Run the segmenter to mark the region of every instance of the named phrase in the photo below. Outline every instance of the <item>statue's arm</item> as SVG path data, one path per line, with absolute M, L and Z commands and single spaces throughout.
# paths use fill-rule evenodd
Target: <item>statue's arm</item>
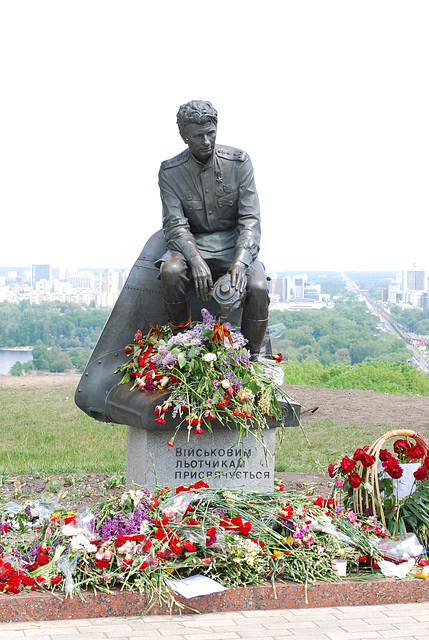
M 245 271 L 252 261 L 257 258 L 259 251 L 260 237 L 261 233 L 260 226 L 260 212 L 259 201 L 255 183 L 253 167 L 250 158 L 247 156 L 245 160 L 240 163 L 239 180 L 238 220 L 237 225 L 239 234 L 237 240 L 235 253 L 233 262 L 230 268 L 232 284 L 236 289 L 242 292 L 246 285 L 246 280 Z
M 161 168 L 158 179 L 162 204 L 162 225 L 166 243 L 169 249 L 173 251 L 177 251 L 183 254 L 189 263 L 200 256 L 193 234 L 191 233 L 188 221 L 184 214 L 182 205 L 180 200 L 174 189 L 166 178 L 165 173 Z

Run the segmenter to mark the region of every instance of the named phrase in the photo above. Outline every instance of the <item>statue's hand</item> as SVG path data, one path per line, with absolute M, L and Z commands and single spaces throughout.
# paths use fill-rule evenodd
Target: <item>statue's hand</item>
M 195 286 L 196 295 L 202 298 L 202 300 L 207 301 L 210 299 L 209 293 L 213 286 L 212 274 L 206 262 L 200 256 L 192 259 L 191 270 Z
M 240 295 L 244 291 L 247 285 L 246 269 L 246 265 L 240 261 L 237 261 L 231 264 L 229 271 L 231 274 L 231 284 L 233 288 L 240 292 Z

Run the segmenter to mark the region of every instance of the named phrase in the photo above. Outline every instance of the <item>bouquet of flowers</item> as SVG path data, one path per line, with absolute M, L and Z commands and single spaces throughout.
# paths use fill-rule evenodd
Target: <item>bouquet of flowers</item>
M 285 491 L 260 492 L 239 490 L 211 489 L 203 480 L 193 484 L 176 488 L 158 487 L 153 494 L 146 488 L 134 486 L 119 497 L 109 500 L 81 513 L 59 511 L 46 514 L 41 528 L 9 543 L 8 539 L 14 529 L 13 520 L 2 521 L 0 531 L 0 593 L 18 593 L 22 591 L 54 591 L 72 595 L 84 590 L 110 592 L 114 588 L 130 591 L 147 592 L 149 604 L 162 603 L 178 604 L 166 578 L 177 580 L 195 574 L 203 574 L 229 587 L 266 582 L 291 580 L 307 584 L 317 580 L 334 581 L 338 578 L 331 567 L 331 560 L 339 554 L 347 554 L 359 568 L 365 556 L 373 566 L 378 557 L 377 544 L 381 532 L 375 526 L 367 526 L 371 519 L 357 518 L 356 513 L 339 511 L 334 500 L 314 496 L 307 492 Z
M 411 437 L 416 438 L 416 442 L 411 442 L 405 438 L 398 438 L 393 445 L 393 453 L 381 446 L 387 438 L 395 436 L 395 432 L 390 432 L 381 437 L 374 445 L 356 449 L 352 457 L 346 455 L 337 463 L 330 464 L 328 468 L 329 475 L 334 481 L 333 494 L 342 493 L 345 506 L 353 507 L 356 511 L 377 515 L 392 535 L 404 535 L 408 532 L 415 533 L 420 540 L 426 539 L 429 523 L 427 512 L 429 500 L 429 466 L 429 454 L 423 438 L 417 434 L 398 429 L 398 434 L 407 434 Z M 400 497 L 397 484 L 404 472 L 404 464 L 419 462 L 420 466 L 413 473 L 414 481 L 404 498 Z
M 282 389 L 283 371 L 278 365 L 282 359 L 281 353 L 274 356 L 272 361 L 250 362 L 250 355 L 245 346 L 247 341 L 240 331 L 232 328 L 229 323 L 221 324 L 205 309 L 201 310 L 203 322 L 195 323 L 186 331 L 175 334 L 169 326 L 152 326 L 147 335 L 143 336 L 140 330 L 136 332 L 134 343 L 125 347 L 125 353 L 130 356 L 128 362 L 117 368 L 122 383 L 132 383 L 131 389 L 137 388 L 145 394 L 158 389 L 170 392 L 167 399 L 155 407 L 155 421 L 161 425 L 166 424 L 167 414 L 177 421 L 176 431 L 167 443 L 173 447 L 175 435 L 182 426 L 196 434 L 202 434 L 206 428 L 211 434 L 214 420 L 224 424 L 231 422 L 235 424 L 239 432 L 239 441 L 246 432 L 253 431 L 260 437 L 268 418 L 283 422 L 281 401 L 290 401 L 287 395 Z

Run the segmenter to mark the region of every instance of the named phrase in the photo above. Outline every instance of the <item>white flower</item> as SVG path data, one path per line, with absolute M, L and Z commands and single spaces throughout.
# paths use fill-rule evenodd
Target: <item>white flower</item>
M 165 387 L 169 381 L 169 378 L 166 376 L 164 376 L 159 383 L 161 387 Z
M 373 493 L 373 489 L 372 485 L 368 483 L 364 483 L 364 487 L 365 491 L 371 495 Z
M 79 533 L 72 538 L 70 545 L 72 549 L 77 550 L 85 550 L 89 552 L 95 553 L 97 551 L 97 547 L 91 544 L 89 540 L 83 533 Z
M 217 359 L 217 355 L 214 353 L 207 353 L 201 358 L 205 361 L 208 362 L 212 362 L 216 360 Z
M 85 532 L 82 528 L 78 528 L 71 524 L 67 524 L 62 527 L 62 533 L 67 536 L 76 536 Z
M 128 540 L 122 546 L 117 549 L 117 552 L 122 555 L 129 555 L 136 545 L 136 542 Z
M 142 535 L 146 534 L 149 530 L 150 529 L 149 522 L 146 520 L 144 520 L 141 525 L 139 530 L 139 534 Z
M 224 378 L 221 382 L 222 387 L 226 390 L 227 389 L 230 387 L 230 383 L 229 380 L 225 379 Z

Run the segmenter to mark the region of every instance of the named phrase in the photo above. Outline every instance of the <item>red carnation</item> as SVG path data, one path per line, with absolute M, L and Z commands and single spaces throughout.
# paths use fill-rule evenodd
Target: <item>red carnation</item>
M 43 566 L 48 564 L 50 560 L 48 555 L 42 554 L 40 554 L 37 559 L 37 562 L 39 566 Z
M 362 462 L 363 467 L 367 468 L 371 466 L 375 463 L 375 457 L 372 455 L 365 453 L 364 454 L 361 459 L 361 464 Z
M 361 485 L 362 481 L 362 478 L 357 474 L 353 474 L 353 473 L 348 476 L 348 481 L 351 487 L 353 488 L 357 488 Z
M 96 559 L 95 562 L 99 569 L 101 570 L 107 568 L 109 565 L 110 561 L 106 559 L 99 559 L 101 560 Z
M 414 476 L 418 481 L 422 481 L 427 479 L 429 474 L 427 469 L 425 466 L 421 466 L 414 472 Z
M 355 466 L 355 461 L 351 460 L 348 456 L 345 456 L 341 461 L 341 466 L 342 470 L 344 473 L 348 473 L 354 470 Z
M 406 450 L 410 448 L 411 444 L 409 441 L 402 439 L 398 439 L 400 440 L 396 440 L 393 446 L 394 452 L 397 454 L 401 454 L 405 453 Z
M 416 459 L 421 459 L 425 457 L 425 451 L 423 447 L 418 443 L 417 443 L 410 447 L 406 450 L 406 454 L 410 457 Z
M 385 449 L 381 449 L 379 455 L 379 459 L 383 462 L 385 462 L 389 460 L 392 456 L 389 451 Z
M 170 547 L 171 551 L 177 555 L 178 555 L 182 554 L 183 550 L 181 546 L 175 542 L 173 541 L 170 542 Z
M 324 507 L 327 502 L 327 499 L 322 496 L 319 496 L 314 502 L 315 505 L 320 507 Z
M 397 464 L 392 464 L 394 465 L 390 465 L 386 466 L 385 471 L 394 479 L 398 479 L 403 475 L 403 471 L 401 467 Z
M 333 478 L 335 475 L 335 473 L 337 466 L 336 464 L 330 464 L 328 467 L 328 473 L 331 478 Z

